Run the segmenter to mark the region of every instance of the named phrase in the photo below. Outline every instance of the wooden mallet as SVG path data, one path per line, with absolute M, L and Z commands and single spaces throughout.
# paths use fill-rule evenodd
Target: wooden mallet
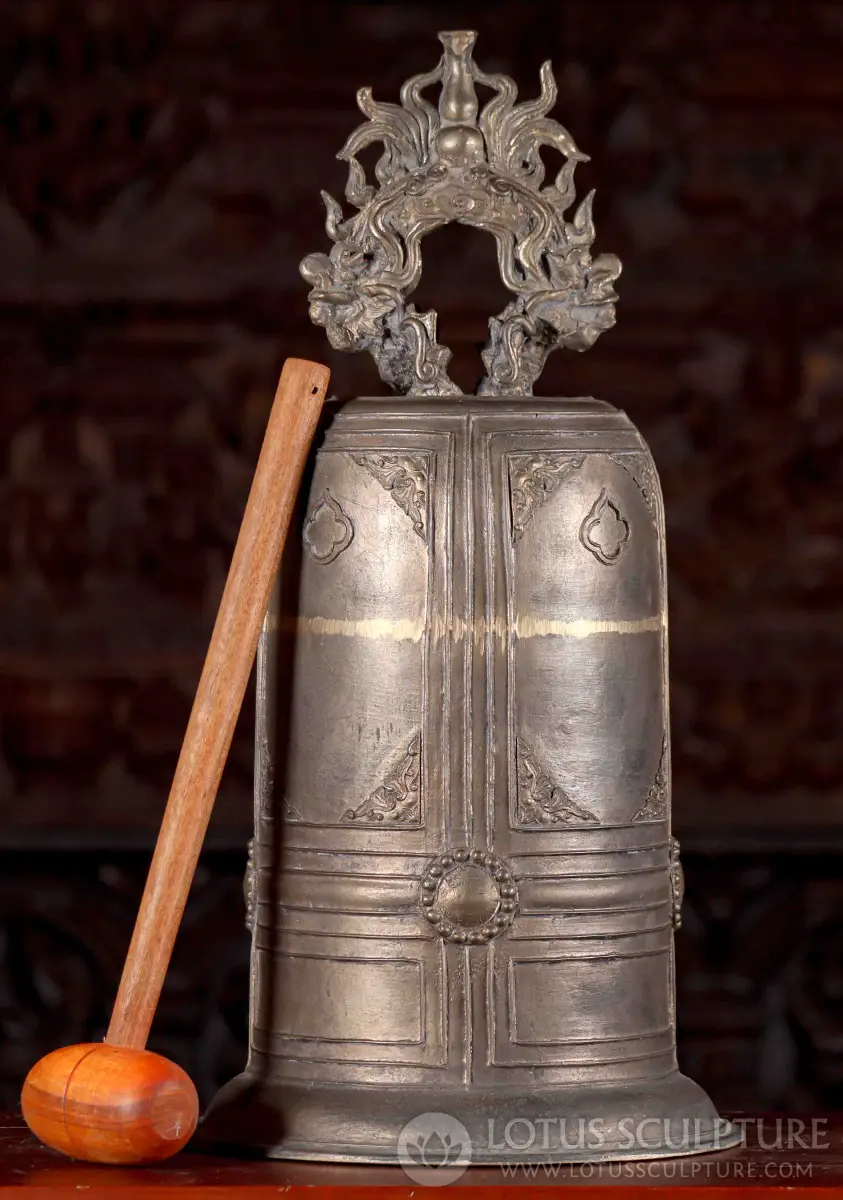
M 316 429 L 330 375 L 326 366 L 291 358 L 284 365 L 214 629 L 187 728 L 105 1041 L 66 1047 L 44 1057 L 30 1070 L 21 1093 L 23 1115 L 32 1132 L 45 1144 L 75 1158 L 94 1162 L 127 1164 L 160 1160 L 177 1152 L 191 1137 L 198 1119 L 198 1097 L 185 1071 L 145 1047 L 251 670 L 261 628 L 283 548 L 308 450 Z

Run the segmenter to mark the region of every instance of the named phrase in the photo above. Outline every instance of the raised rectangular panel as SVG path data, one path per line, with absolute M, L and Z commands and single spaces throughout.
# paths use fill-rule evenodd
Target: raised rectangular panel
M 665 639 L 660 547 L 655 535 L 658 512 L 655 485 L 643 457 L 582 450 L 525 449 L 511 437 L 494 439 L 508 510 L 502 536 L 502 601 L 507 637 L 506 686 L 498 692 L 508 711 L 509 830 L 540 832 L 631 825 L 656 789 L 666 794 L 668 750 L 664 701 Z
M 297 615 L 280 629 L 295 636 L 292 670 L 299 701 L 293 709 L 286 741 L 294 748 L 284 782 L 283 815 L 288 822 L 306 825 L 404 829 L 419 828 L 425 823 L 422 732 L 426 691 L 425 631 L 429 607 L 431 528 L 427 484 L 432 458 L 429 453 L 323 451 L 318 457 L 304 518 L 301 580 Z M 401 470 L 413 472 L 414 487 L 387 486 Z
M 565 824 L 628 824 L 642 807 L 660 769 L 663 750 L 663 650 L 661 630 L 623 634 L 596 633 L 586 637 L 547 636 L 518 639 L 514 648 L 516 752 L 519 756 L 517 786 L 511 798 L 511 819 L 514 827 L 542 826 L 536 817 L 558 806 L 558 796 L 564 793 L 575 808 Z M 558 793 L 549 804 L 551 789 Z
M 585 959 L 510 960 L 508 982 L 510 1021 L 510 1040 L 518 1046 L 563 1046 L 568 1043 L 592 1040 L 597 1044 L 611 1039 L 638 1038 L 666 1031 L 670 1022 L 668 1007 L 668 954 L 662 953 L 627 957 L 597 957 Z M 607 996 L 624 996 L 623 1004 L 607 1004 Z
M 273 998 L 273 1032 L 282 1036 L 326 1042 L 361 1042 L 379 1045 L 418 1044 L 423 1040 L 424 1006 L 421 962 L 405 960 L 388 961 L 284 954 L 281 961 L 281 978 L 285 981 Z

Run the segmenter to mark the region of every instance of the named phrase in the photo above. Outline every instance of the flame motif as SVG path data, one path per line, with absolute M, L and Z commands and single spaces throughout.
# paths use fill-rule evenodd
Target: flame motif
M 401 105 L 375 101 L 369 88 L 360 89 L 356 100 L 368 121 L 352 133 L 337 156 L 349 164 L 346 201 L 360 211 L 346 219 L 338 202 L 324 192 L 327 231 L 334 244 L 330 254 L 311 254 L 299 267 L 310 287 L 310 314 L 336 349 L 371 351 L 384 380 L 398 393 L 417 395 L 460 394 L 446 372 L 451 352 L 436 341 L 436 313 L 419 313 L 407 299 L 421 277 L 421 238 L 450 220 L 488 230 L 496 238 L 501 279 L 516 297 L 490 324 L 490 338 L 482 355 L 487 372 L 478 389 L 480 394 L 529 395 L 550 351 L 560 345 L 582 351 L 614 323 L 615 282 L 622 267 L 613 254 L 591 259 L 593 192 L 586 196 L 568 222 L 563 216 L 576 198 L 573 177 L 577 162 L 587 161 L 565 128 L 547 116 L 558 94 L 549 62 L 542 65 L 540 97 L 516 104 L 516 85 L 507 75 L 482 73 L 471 57 L 476 34 L 468 31 L 439 34 L 445 50 L 436 70 L 409 79 L 400 90 Z M 374 141 L 385 147 L 375 169 L 376 187 L 368 182 L 357 155 Z M 565 159 L 552 184 L 545 186 L 541 146 L 555 147 Z M 479 111 L 475 84 L 490 87 L 496 95 Z M 437 82 L 443 85 L 437 110 L 421 93 Z

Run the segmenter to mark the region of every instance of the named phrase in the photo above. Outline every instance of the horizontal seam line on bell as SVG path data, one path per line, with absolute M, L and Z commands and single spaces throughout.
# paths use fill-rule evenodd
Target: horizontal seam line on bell
M 551 911 L 529 908 L 525 908 L 522 903 L 518 912 L 521 918 L 537 916 L 545 918 L 561 916 L 567 918 L 583 918 L 594 915 L 610 915 L 630 913 L 636 914 L 664 907 L 671 903 L 670 897 L 666 895 L 664 899 L 641 905 L 593 908 L 561 909 L 555 908 Z
M 460 619 L 453 619 L 447 623 L 435 616 L 429 621 L 425 618 L 407 618 L 395 620 L 384 618 L 343 618 L 311 615 L 268 617 L 265 627 L 271 632 L 297 633 L 303 635 L 360 637 L 366 639 L 420 642 L 429 631 L 437 640 L 449 636 L 460 639 L 470 633 L 478 638 L 489 636 L 503 638 L 510 635 L 523 641 L 536 637 L 565 637 L 581 640 L 592 636 L 611 635 L 623 636 L 662 631 L 667 625 L 666 613 L 628 620 L 606 620 L 583 618 L 564 620 L 528 617 L 518 618 L 511 624 L 503 620 L 473 623 Z
M 666 921 L 655 926 L 629 930 L 607 932 L 601 931 L 570 933 L 557 933 L 541 935 L 531 935 L 524 933 L 510 932 L 509 936 L 512 940 L 525 941 L 556 940 L 560 941 L 579 940 L 598 940 L 602 941 L 635 937 L 644 937 L 650 934 L 662 932 L 673 927 L 671 921 Z M 522 921 L 525 917 L 545 916 L 553 918 L 556 914 L 537 914 L 532 911 L 528 913 L 518 913 L 518 920 Z M 667 907 L 670 903 L 668 899 L 663 906 Z
M 563 1042 L 521 1042 L 516 1044 L 527 1045 L 585 1046 L 598 1045 L 611 1045 L 626 1042 L 637 1042 L 641 1040 L 653 1040 L 673 1034 L 670 1026 L 650 1032 L 628 1034 L 597 1038 L 573 1038 L 567 1039 Z

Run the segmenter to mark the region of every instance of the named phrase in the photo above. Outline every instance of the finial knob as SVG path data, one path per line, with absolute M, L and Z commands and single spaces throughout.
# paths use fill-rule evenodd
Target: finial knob
M 442 72 L 442 90 L 439 103 L 440 129 L 437 146 L 440 159 L 455 166 L 471 166 L 485 161 L 485 149 L 483 136 L 476 128 L 478 105 L 473 79 L 471 55 L 476 36 L 474 31 L 440 32 L 438 36 L 444 48 Z

